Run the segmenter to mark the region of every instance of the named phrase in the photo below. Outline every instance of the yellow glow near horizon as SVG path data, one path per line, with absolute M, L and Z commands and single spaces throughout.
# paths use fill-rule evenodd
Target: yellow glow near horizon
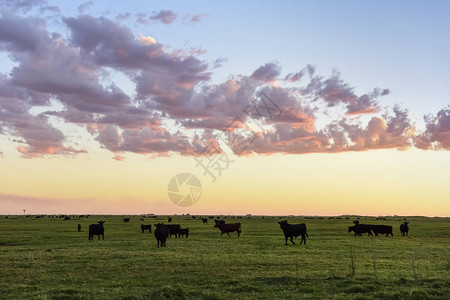
M 196 166 L 193 157 L 147 158 L 141 155 L 127 154 L 124 162 L 114 160 L 103 151 L 75 158 L 27 159 L 16 157 L 3 158 L 0 185 L 0 194 L 15 195 L 36 198 L 33 202 L 3 204 L 0 213 L 21 213 L 23 208 L 32 213 L 58 212 L 114 213 L 215 214 L 274 214 L 337 215 L 341 214 L 450 216 L 450 153 L 443 151 L 432 151 L 410 150 L 406 151 L 384 150 L 330 154 L 283 155 L 244 157 L 233 157 L 233 162 L 214 183 Z M 199 178 L 203 185 L 202 197 L 194 206 L 183 208 L 177 207 L 167 199 L 167 185 L 171 177 L 182 172 L 191 172 Z M 48 202 L 42 198 L 59 199 Z

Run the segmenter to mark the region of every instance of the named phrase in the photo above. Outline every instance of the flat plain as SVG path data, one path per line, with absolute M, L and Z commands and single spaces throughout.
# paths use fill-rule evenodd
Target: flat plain
M 393 225 L 395 237 L 355 237 L 347 231 L 356 217 L 325 218 L 285 217 L 254 216 L 237 218 L 226 217 L 227 223 L 238 222 L 242 224 L 242 235 L 238 238 L 236 233 L 221 236 L 211 219 L 204 225 L 199 217 L 185 216 L 174 216 L 172 222 L 190 230 L 189 238 L 168 239 L 166 247 L 158 248 L 153 233 L 141 233 L 140 224 L 167 223 L 167 215 L 153 218 L 138 216 L 90 216 L 86 218 L 67 221 L 46 216 L 39 219 L 21 216 L 0 217 L 0 299 L 282 299 L 450 299 L 450 218 L 406 217 L 410 223 L 409 237 L 400 236 L 399 226 L 405 217 L 389 217 L 384 220 L 377 220 L 373 217 L 360 217 L 360 223 Z M 284 245 L 284 236 L 277 222 L 286 219 L 290 223 L 306 223 L 309 237 L 306 245 L 293 244 Z M 88 225 L 105 220 L 105 240 L 88 240 Z M 131 217 L 130 223 L 123 223 L 123 217 Z M 82 232 L 77 232 L 77 224 L 81 224 Z

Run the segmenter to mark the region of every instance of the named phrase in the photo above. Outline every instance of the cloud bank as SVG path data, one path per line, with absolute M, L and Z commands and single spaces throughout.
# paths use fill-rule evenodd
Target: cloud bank
M 73 144 L 62 128 L 55 125 L 61 123 L 74 124 L 85 129 L 101 147 L 112 152 L 114 159 L 122 161 L 128 152 L 166 156 L 175 153 L 183 155 L 199 155 L 208 143 L 217 143 L 221 134 L 228 133 L 229 144 L 238 155 L 286 153 L 290 154 L 343 152 L 393 148 L 403 150 L 413 147 L 426 150 L 450 150 L 450 107 L 443 108 L 435 115 L 425 115 L 426 128 L 420 130 L 410 121 L 407 110 L 398 106 L 382 110 L 381 99 L 391 91 L 377 87 L 361 95 L 336 72 L 327 77 L 318 75 L 311 64 L 298 72 L 282 75 L 282 66 L 275 62 L 265 63 L 248 75 L 231 75 L 225 82 L 211 83 L 211 76 L 221 58 L 211 65 L 197 57 L 205 52 L 199 48 L 183 51 L 168 51 L 169 47 L 142 33 L 134 33 L 130 28 L 120 24 L 123 18 L 111 19 L 86 15 L 75 17 L 62 17 L 63 28 L 58 32 L 50 31 L 44 17 L 14 14 L 13 9 L 31 10 L 33 6 L 46 7 L 43 1 L 8 2 L 0 16 L 0 50 L 8 55 L 15 65 L 9 74 L 0 74 L 0 134 L 10 137 L 23 157 L 30 158 L 54 155 L 74 155 L 90 152 L 85 147 Z M 123 73 L 135 87 L 132 95 L 121 90 L 111 77 L 115 72 Z M 169 25 L 176 20 L 177 14 L 169 10 L 161 10 L 148 18 Z M 238 151 L 235 138 L 257 136 L 243 151 Z M 78 7 L 83 14 L 91 4 L 91 0 Z M 146 14 L 138 15 L 138 22 L 146 24 Z M 332 119 L 325 124 L 320 121 L 324 115 Z M 204 15 L 192 17 L 192 22 L 199 22 Z M 262 92 L 267 99 L 261 99 Z

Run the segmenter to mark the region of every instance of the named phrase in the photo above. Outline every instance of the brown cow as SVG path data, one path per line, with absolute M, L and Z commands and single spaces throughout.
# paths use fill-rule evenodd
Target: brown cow
M 238 233 L 238 237 L 240 236 L 241 232 L 241 223 L 234 223 L 226 224 L 216 220 L 215 219 L 216 223 L 214 226 L 214 228 L 219 228 L 221 232 L 221 237 L 225 232 L 230 237 L 229 233 L 232 232 L 236 231 Z

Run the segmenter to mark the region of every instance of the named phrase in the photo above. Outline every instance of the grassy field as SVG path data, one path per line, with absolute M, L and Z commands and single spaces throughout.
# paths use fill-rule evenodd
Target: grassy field
M 284 245 L 284 238 L 278 223 L 280 217 L 256 217 L 231 220 L 227 217 L 227 222 L 241 222 L 243 233 L 239 239 L 235 232 L 232 237 L 222 236 L 211 220 L 205 225 L 189 216 L 176 216 L 172 222 L 189 228 L 191 233 L 188 239 L 169 239 L 166 248 L 157 248 L 154 234 L 140 232 L 140 223 L 153 224 L 168 219 L 164 217 L 140 221 L 141 216 L 131 216 L 130 223 L 124 223 L 121 216 L 91 216 L 87 219 L 66 221 L 55 218 L 33 219 L 11 215 L 7 220 L 3 215 L 0 219 L 0 299 L 228 299 L 446 299 L 450 299 L 450 219 L 410 217 L 410 237 L 400 237 L 399 226 L 403 218 L 389 218 L 383 220 L 361 217 L 361 223 L 385 224 L 394 226 L 394 237 L 355 237 L 346 231 L 353 219 L 307 219 L 300 217 L 288 218 L 289 223 L 307 223 L 309 238 L 306 245 Z M 88 240 L 88 225 L 105 219 L 105 240 Z M 82 224 L 82 232 L 77 232 L 77 223 Z

